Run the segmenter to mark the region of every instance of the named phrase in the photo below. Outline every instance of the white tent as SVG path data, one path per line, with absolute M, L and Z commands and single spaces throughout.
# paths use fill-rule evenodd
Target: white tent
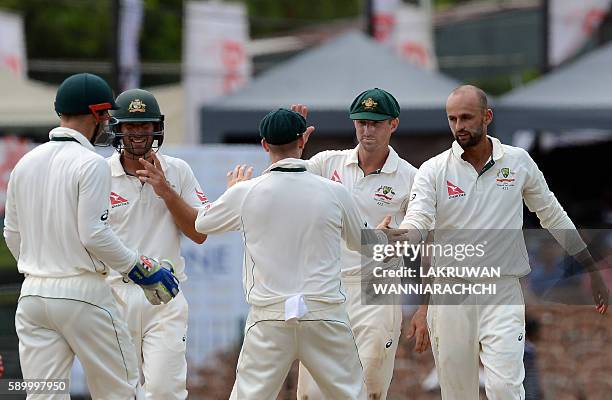
M 54 110 L 54 101 L 57 88 L 53 86 L 25 79 L 16 78 L 12 73 L 4 69 L 0 69 L 0 128 L 7 130 L 13 129 L 20 130 L 31 128 L 45 129 L 57 126 L 59 119 Z
M 43 133 L 59 124 L 59 119 L 54 110 L 54 103 L 57 87 L 52 85 L 17 78 L 6 70 L 0 68 L 0 129 L 5 132 L 16 133 L 34 129 Z M 184 111 L 184 92 L 181 84 L 173 84 L 148 88 L 156 97 L 165 116 L 166 144 L 179 144 L 183 143 Z
M 165 133 L 164 144 L 183 144 L 184 136 L 185 117 L 184 108 L 184 90 L 182 84 L 180 83 L 147 88 L 156 98 L 161 110 L 165 117 Z
M 389 49 L 358 31 L 351 31 L 310 50 L 304 52 L 266 71 L 254 79 L 245 87 L 212 103 L 202 106 L 202 141 L 206 143 L 222 142 L 233 137 L 258 137 L 257 127 L 261 118 L 271 110 L 280 107 L 287 107 L 294 103 L 301 103 L 310 106 L 309 121 L 317 127 L 317 136 L 336 135 L 341 134 L 353 136 L 353 129 L 347 114 L 350 103 L 362 90 L 377 87 L 388 90 L 396 97 L 402 108 L 400 129 L 396 135 L 403 135 L 415 132 L 436 134 L 449 132 L 445 109 L 447 96 L 460 83 L 442 74 L 422 69 L 400 58 Z
M 558 131 L 589 129 L 598 129 L 609 130 L 612 126 L 612 75 L 609 70 L 612 63 L 612 42 L 585 55 L 573 62 L 503 96 L 496 105 L 495 112 L 496 131 L 510 134 L 523 129 Z

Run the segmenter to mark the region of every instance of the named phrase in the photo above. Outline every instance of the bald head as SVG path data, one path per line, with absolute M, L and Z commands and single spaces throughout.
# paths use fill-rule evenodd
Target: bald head
M 486 94 L 480 88 L 470 85 L 462 85 L 452 91 L 447 100 L 446 105 L 446 111 L 449 125 L 454 136 L 459 145 L 465 149 L 472 147 L 486 140 L 487 130 L 488 125 L 491 123 L 493 116 L 492 110 L 488 108 L 488 104 Z
M 486 94 L 483 90 L 475 86 L 471 85 L 461 85 L 453 90 L 448 97 L 449 99 L 454 96 L 463 96 L 466 100 L 469 99 L 476 101 L 483 111 L 488 109 L 488 102 Z

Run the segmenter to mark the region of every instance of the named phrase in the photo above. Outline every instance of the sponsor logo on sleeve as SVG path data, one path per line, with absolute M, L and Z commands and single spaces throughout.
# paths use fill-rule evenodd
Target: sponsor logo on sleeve
M 200 191 L 196 189 L 195 192 L 197 197 L 201 202 L 203 205 L 207 203 L 208 202 L 208 198 L 204 193 L 203 191 Z

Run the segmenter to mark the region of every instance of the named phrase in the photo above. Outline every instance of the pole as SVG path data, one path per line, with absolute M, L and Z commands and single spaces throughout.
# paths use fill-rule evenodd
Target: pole
M 116 94 L 121 92 L 120 72 L 119 61 L 119 42 L 120 38 L 119 31 L 119 23 L 121 4 L 121 0 L 111 0 L 112 26 L 112 33 L 111 66 L 111 85 Z
M 374 32 L 373 9 L 373 4 L 375 0 L 364 0 L 364 13 L 366 24 L 366 34 L 371 37 L 373 38 L 374 36 Z
M 542 54 L 542 61 L 541 70 L 542 74 L 546 74 L 550 69 L 550 61 L 549 57 L 550 45 L 550 0 L 542 0 L 542 44 L 541 48 Z

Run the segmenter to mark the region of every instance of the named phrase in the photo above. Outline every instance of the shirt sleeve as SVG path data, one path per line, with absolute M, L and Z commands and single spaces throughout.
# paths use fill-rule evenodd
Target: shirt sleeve
M 408 191 L 408 195 L 403 198 L 401 203 L 397 214 L 395 214 L 393 218 L 394 226 L 398 227 L 400 226 L 407 211 L 410 200 L 411 195 L 412 187 L 417 170 L 415 168 L 415 172 L 410 174 L 408 180 L 407 178 L 405 182 Z
M 312 157 L 308 160 L 306 160 L 306 167 L 307 171 L 319 176 L 323 176 L 324 170 L 325 161 L 327 160 L 327 151 L 323 151 L 318 153 Z
M 336 196 L 340 203 L 343 211 L 341 236 L 350 250 L 357 251 L 361 251 L 361 235 L 362 229 L 366 229 L 366 225 L 358 210 L 357 206 L 346 188 L 341 185 L 335 186 Z
M 247 192 L 247 181 L 236 184 L 227 190 L 215 201 L 199 208 L 195 224 L 195 227 L 198 232 L 205 234 L 216 234 L 231 231 L 237 231 L 241 229 L 241 215 L 240 215 L 242 204 Z
M 405 217 L 400 227 L 405 228 L 410 224 L 420 231 L 423 237 L 426 237 L 426 232 L 433 228 L 436 212 L 437 203 L 436 188 L 436 171 L 433 160 L 427 160 L 419 169 L 416 174 L 414 179 Z
M 19 260 L 21 240 L 17 211 L 15 195 L 13 185 L 13 177 L 14 171 L 13 171 L 9 180 L 7 190 L 7 195 L 5 205 L 4 236 L 7 246 L 15 259 L 15 260 Z
M 183 200 L 191 207 L 198 208 L 205 206 L 210 203 L 208 198 L 202 189 L 191 168 L 184 160 L 178 160 L 182 164 L 181 169 L 182 178 L 180 183 L 182 184 L 180 195 Z
M 108 223 L 108 212 L 109 201 L 108 194 L 111 190 L 111 174 L 108 164 L 101 158 L 92 160 L 83 165 L 79 182 L 79 187 L 77 209 L 78 229 L 81 242 L 86 249 L 99 260 L 108 266 L 120 272 L 127 272 L 136 264 L 138 256 L 135 252 L 127 248 L 112 231 Z
M 527 176 L 523 190 L 523 198 L 526 205 L 530 211 L 535 212 L 539 219 L 542 227 L 548 230 L 551 234 L 570 255 L 574 255 L 584 249 L 586 245 L 581 238 L 577 231 L 575 226 L 553 193 L 549 188 L 543 174 L 529 154 L 524 151 L 525 163 L 527 171 Z

